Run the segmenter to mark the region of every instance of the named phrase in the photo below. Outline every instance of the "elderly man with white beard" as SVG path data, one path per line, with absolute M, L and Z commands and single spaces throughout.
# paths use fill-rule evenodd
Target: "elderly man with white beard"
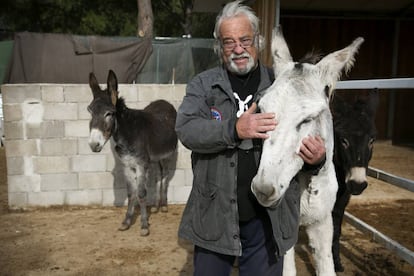
M 274 80 L 273 70 L 260 63 L 257 55 L 264 45 L 264 39 L 259 33 L 259 20 L 252 10 L 238 1 L 228 3 L 217 17 L 214 33 L 216 41 L 216 49 L 222 65 L 203 72 L 196 76 L 188 83 L 186 94 L 178 111 L 176 125 L 177 134 L 182 144 L 192 151 L 193 185 L 179 228 L 178 236 L 194 243 L 194 275 L 230 275 L 236 259 L 240 275 L 282 275 L 283 267 L 283 254 L 296 243 L 299 224 L 299 200 L 300 196 L 297 183 L 293 180 L 284 198 L 276 207 L 266 208 L 260 205 L 251 191 L 251 182 L 257 171 L 261 154 L 263 139 L 269 138 L 267 132 L 277 128 L 277 119 L 273 113 L 258 113 L 256 102 Z M 318 171 L 325 159 L 325 143 L 318 137 L 310 137 L 304 140 L 299 154 L 305 162 L 303 170 Z

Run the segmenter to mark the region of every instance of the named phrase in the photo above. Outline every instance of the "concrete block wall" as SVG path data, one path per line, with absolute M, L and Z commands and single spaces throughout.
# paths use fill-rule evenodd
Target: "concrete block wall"
M 126 187 L 122 179 L 122 173 L 111 150 L 111 144 L 107 143 L 101 153 L 93 153 L 90 149 L 88 143 L 90 115 L 86 108 L 93 98 L 88 84 L 11 84 L 1 86 L 3 100 L 5 145 L 7 164 L 8 200 L 10 208 L 21 208 L 37 206 L 68 205 L 97 205 L 106 206 L 126 204 Z M 120 96 L 124 97 L 128 107 L 141 109 L 155 99 L 165 99 L 178 108 L 185 93 L 185 85 L 119 84 Z M 191 189 L 192 177 L 190 152 L 179 143 L 176 169 L 169 186 L 168 197 L 170 204 L 185 203 Z

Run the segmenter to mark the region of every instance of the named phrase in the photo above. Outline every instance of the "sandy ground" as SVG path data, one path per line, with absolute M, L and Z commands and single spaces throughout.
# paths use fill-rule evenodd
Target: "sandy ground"
M 34 209 L 29 211 L 9 211 L 7 207 L 7 188 L 4 149 L 0 148 L 0 275 L 192 275 L 192 245 L 177 238 L 177 230 L 184 205 L 169 205 L 169 213 L 155 213 L 150 216 L 150 236 L 144 237 L 139 236 L 139 224 L 133 225 L 130 230 L 123 232 L 117 230 L 125 211 L 125 207 L 63 207 Z M 410 249 L 414 252 L 414 193 L 403 190 L 370 178 L 368 189 L 360 196 L 352 198 L 348 211 Z M 344 233 L 342 239 L 342 257 L 346 271 L 337 275 L 414 275 L 414 267 L 396 256 L 390 251 L 372 240 L 371 237 L 357 230 L 348 224 L 344 224 Z M 373 160 L 370 165 L 394 174 L 414 179 L 414 149 L 392 146 L 388 141 L 375 143 Z M 314 268 L 306 241 L 306 235 L 301 231 L 300 241 L 296 247 L 298 275 L 314 275 Z

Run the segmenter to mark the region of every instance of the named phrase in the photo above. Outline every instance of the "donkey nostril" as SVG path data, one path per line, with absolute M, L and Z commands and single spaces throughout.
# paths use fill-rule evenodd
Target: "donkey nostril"
M 93 142 L 89 143 L 89 145 L 92 151 L 95 152 L 99 152 L 101 149 L 100 145 L 99 144 L 99 143 L 94 142 L 92 143 Z

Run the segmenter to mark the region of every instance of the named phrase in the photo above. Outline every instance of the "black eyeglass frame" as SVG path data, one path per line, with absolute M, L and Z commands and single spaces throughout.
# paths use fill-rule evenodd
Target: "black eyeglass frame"
M 234 41 L 236 40 L 230 38 L 223 40 L 220 39 L 220 44 L 221 48 L 225 51 L 232 51 L 239 45 L 244 49 L 246 49 L 252 47 L 255 43 L 258 38 L 258 34 L 254 34 L 253 37 L 243 37 L 237 41 Z

